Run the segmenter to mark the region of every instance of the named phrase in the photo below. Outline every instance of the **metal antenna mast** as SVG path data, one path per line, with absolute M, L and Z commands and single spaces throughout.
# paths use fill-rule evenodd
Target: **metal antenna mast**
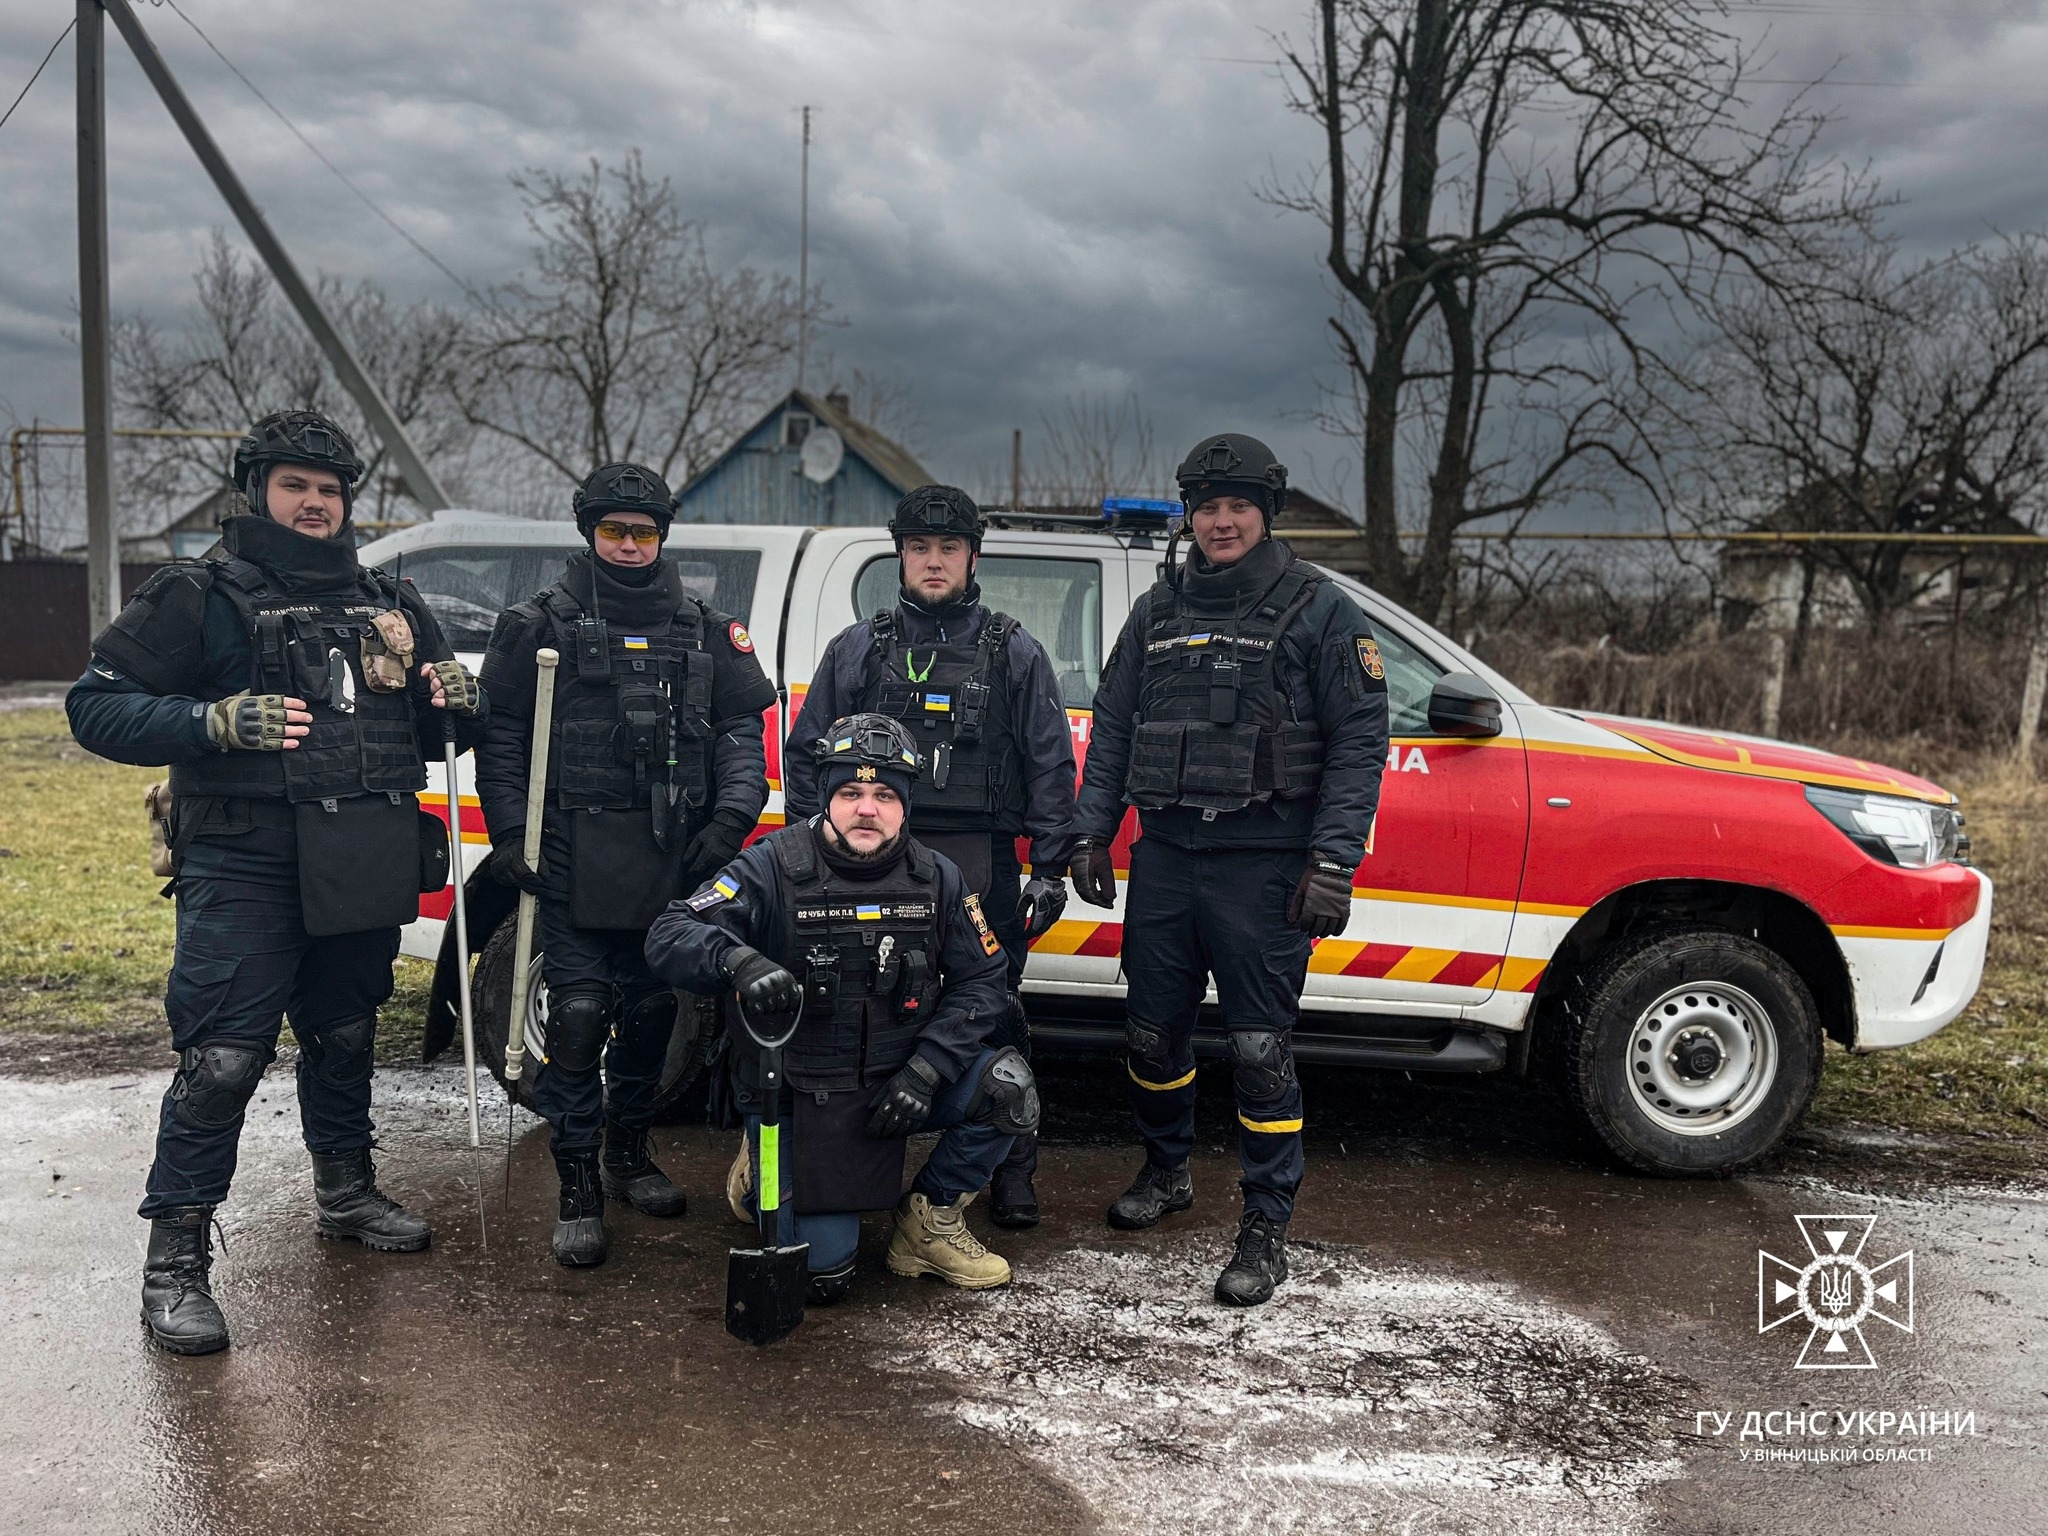
M 801 107 L 802 119 L 802 140 L 800 218 L 799 332 L 797 388 L 801 391 L 805 386 L 807 351 L 809 294 L 808 285 L 808 165 L 811 140 L 811 105 Z
M 94 632 L 110 623 L 118 607 L 118 545 L 112 520 L 111 424 L 103 57 L 104 16 L 109 13 L 143 70 L 268 269 L 388 453 L 414 499 L 431 512 L 452 504 L 379 388 L 367 374 L 239 180 L 126 0 L 78 0 L 78 116 L 81 334 L 86 448 L 89 588 Z

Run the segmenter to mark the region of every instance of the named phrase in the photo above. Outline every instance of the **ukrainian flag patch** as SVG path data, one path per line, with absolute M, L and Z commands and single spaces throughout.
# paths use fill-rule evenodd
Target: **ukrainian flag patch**
M 933 712 L 950 712 L 951 704 L 950 695 L 946 694 L 927 693 L 924 698 L 924 709 Z
M 878 920 L 882 917 L 882 907 L 878 904 L 859 904 L 856 908 L 856 918 L 861 921 Z
M 649 646 L 648 638 L 641 636 L 622 636 L 622 646 L 628 650 L 647 650 Z

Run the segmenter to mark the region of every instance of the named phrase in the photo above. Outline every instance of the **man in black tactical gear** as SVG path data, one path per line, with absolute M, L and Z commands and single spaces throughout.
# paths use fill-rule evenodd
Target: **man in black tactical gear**
M 597 1265 L 607 1257 L 604 1199 L 623 1199 L 646 1215 L 678 1217 L 686 1201 L 647 1150 L 655 1094 L 678 1010 L 673 992 L 649 971 L 642 950 L 647 927 L 669 902 L 739 853 L 767 798 L 762 712 L 776 701 L 743 623 L 686 594 L 676 564 L 661 553 L 676 506 L 661 476 L 642 466 L 612 463 L 595 470 L 573 497 L 576 522 L 591 549 L 573 556 L 556 584 L 500 616 L 484 665 L 483 682 L 499 702 L 478 755 L 477 788 L 500 874 L 536 898 L 549 1010 L 534 1106 L 549 1122 L 561 1193 L 551 1250 L 565 1267 Z M 540 865 L 530 869 L 522 858 L 539 648 L 559 651 Z
M 446 877 L 444 832 L 415 802 L 450 715 L 466 748 L 485 707 L 477 683 L 456 660 L 416 590 L 356 561 L 351 496 L 364 467 L 343 430 L 312 411 L 288 411 L 261 419 L 235 449 L 236 504 L 205 556 L 158 571 L 93 644 L 91 663 L 66 700 L 75 739 L 99 756 L 140 765 L 168 764 L 177 942 L 164 1005 L 180 1062 L 163 1102 L 156 1154 L 139 1214 L 152 1221 L 143 1286 L 143 1318 L 163 1348 L 198 1355 L 227 1347 L 228 1329 L 210 1286 L 212 1211 L 228 1196 L 246 1106 L 270 1062 L 287 1011 L 298 1043 L 297 1094 L 314 1172 L 318 1232 L 389 1252 L 427 1248 L 430 1229 L 377 1190 L 372 1163 L 371 1077 L 377 1008 L 390 996 L 401 925 L 416 917 L 420 890 Z
M 1217 1300 L 1242 1306 L 1264 1302 L 1287 1273 L 1284 1238 L 1302 1172 L 1302 1101 L 1290 1045 L 1313 940 L 1342 932 L 1351 914 L 1352 881 L 1374 816 L 1389 737 L 1384 668 L 1366 620 L 1342 590 L 1269 534 L 1286 497 L 1286 472 L 1264 444 L 1238 433 L 1200 442 L 1177 471 L 1195 547 L 1181 566 L 1168 554 L 1165 577 L 1138 601 L 1122 630 L 1097 691 L 1086 781 L 1081 790 L 1071 877 L 1081 899 L 1106 908 L 1116 900 L 1111 846 L 1128 804 L 1140 809 L 1142 839 L 1134 846 L 1122 925 L 1131 1101 L 1148 1156 L 1143 1171 L 1107 1213 L 1111 1226 L 1139 1230 L 1193 1203 L 1188 1161 L 1194 1138 L 1194 1025 L 1210 976 L 1214 978 L 1233 1063 L 1245 1205 L 1234 1255 L 1216 1283 Z
M 971 497 L 954 487 L 928 484 L 901 499 L 889 525 L 899 553 L 902 580 L 897 603 L 835 636 L 818 666 L 784 753 L 784 794 L 791 820 L 813 815 L 821 808 L 817 768 L 807 750 L 831 721 L 855 711 L 885 714 L 905 724 L 923 761 L 910 822 L 915 837 L 959 865 L 997 934 L 1005 955 L 1012 1009 L 997 1038 L 1029 1054 L 1028 1029 L 1018 988 L 1030 942 L 1056 923 L 1067 901 L 1065 882 L 1076 775 L 1070 724 L 1049 658 L 1040 644 L 1015 619 L 984 606 L 975 574 L 986 520 Z M 1003 1227 L 1030 1227 L 1040 1219 L 1035 1191 L 1036 1135 L 1020 1135 L 991 1184 L 992 1219 Z M 1030 837 L 1032 877 L 1022 884 L 1015 840 Z
M 923 781 L 911 735 L 892 717 L 864 713 L 832 722 L 814 748 L 824 809 L 759 841 L 656 922 L 647 939 L 648 960 L 665 980 L 692 991 L 725 993 L 764 1013 L 804 1010 L 784 1057 L 791 1104 L 781 1117 L 791 1139 L 782 1209 L 794 1214 L 783 1240 L 810 1243 L 810 1302 L 835 1303 L 851 1291 L 861 1211 L 896 1207 L 888 1267 L 901 1276 L 933 1274 L 962 1289 L 986 1289 L 1007 1282 L 1010 1266 L 978 1241 L 964 1222 L 967 1202 L 990 1178 L 1016 1137 L 1036 1130 L 1039 1108 L 1035 1082 L 1021 1051 L 989 1040 L 1007 1008 L 1001 944 L 959 868 L 908 833 L 906 816 Z M 749 1127 L 743 1209 L 758 1181 L 759 1090 L 756 1058 L 736 1033 L 736 1087 Z M 905 1137 L 920 1130 L 944 1132 L 910 1190 L 900 1198 Z

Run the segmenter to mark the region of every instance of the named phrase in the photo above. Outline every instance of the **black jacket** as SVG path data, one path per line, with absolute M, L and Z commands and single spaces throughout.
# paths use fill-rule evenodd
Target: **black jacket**
M 1140 812 L 1143 833 L 1192 850 L 1244 847 L 1310 848 L 1351 869 L 1360 862 L 1376 810 L 1389 741 L 1388 708 L 1384 679 L 1371 676 L 1365 658 L 1376 653 L 1358 643 L 1373 638 L 1365 616 L 1335 582 L 1325 580 L 1281 637 L 1275 672 L 1299 708 L 1311 709 L 1325 744 L 1321 783 L 1314 799 L 1289 802 L 1277 799 L 1206 819 L 1200 811 L 1184 805 Z M 1105 666 L 1097 694 L 1075 833 L 1106 843 L 1116 835 L 1128 806 L 1125 787 L 1145 670 L 1145 644 L 1156 587 L 1138 599 Z

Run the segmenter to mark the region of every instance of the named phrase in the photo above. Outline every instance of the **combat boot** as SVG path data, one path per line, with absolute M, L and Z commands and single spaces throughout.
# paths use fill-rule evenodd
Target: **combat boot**
M 1010 1265 L 1001 1256 L 991 1253 L 974 1236 L 965 1223 L 966 1198 L 946 1207 L 933 1204 L 926 1195 L 912 1190 L 896 1208 L 894 1230 L 886 1259 L 890 1271 L 903 1276 L 936 1275 L 958 1288 L 977 1290 L 1004 1285 L 1011 1277 Z
M 602 1192 L 608 1199 L 623 1200 L 644 1215 L 667 1218 L 684 1215 L 687 1198 L 650 1157 L 646 1128 L 631 1129 L 608 1117 L 605 1124 L 601 1179 Z
M 1035 1134 L 1016 1138 L 1023 1154 L 1014 1146 L 1011 1157 L 998 1167 L 991 1181 L 990 1190 L 991 1219 L 997 1226 L 1010 1229 L 1030 1228 L 1039 1224 L 1040 1212 L 1033 1180 L 1037 1160 Z
M 743 1132 L 737 1154 L 728 1172 L 725 1188 L 729 1208 L 736 1221 L 749 1226 L 756 1224 L 756 1216 L 751 1206 L 753 1179 L 749 1139 Z
M 142 1291 L 142 1317 L 156 1343 L 170 1352 L 200 1356 L 228 1348 L 230 1340 L 225 1318 L 210 1289 L 210 1226 L 214 1207 L 189 1205 L 152 1219 Z
M 1194 1202 L 1190 1167 L 1184 1164 L 1176 1170 L 1163 1168 L 1148 1160 L 1129 1189 L 1115 1200 L 1107 1213 L 1108 1225 L 1124 1230 L 1142 1230 L 1154 1225 L 1166 1215 L 1188 1210 Z
M 1246 1210 L 1242 1217 L 1233 1258 L 1221 1273 L 1215 1287 L 1216 1300 L 1234 1306 L 1255 1306 L 1270 1300 L 1278 1284 L 1289 1276 L 1285 1247 L 1287 1223 L 1274 1220 L 1260 1211 Z
M 597 1148 L 589 1148 L 555 1155 L 560 1181 L 559 1216 L 552 1233 L 552 1251 L 557 1262 L 566 1267 L 588 1267 L 602 1264 L 608 1256 L 608 1238 L 603 1222 L 604 1200 Z
M 311 1153 L 317 1209 L 316 1229 L 321 1237 L 357 1240 L 375 1251 L 412 1252 L 427 1249 L 432 1238 L 428 1223 L 410 1214 L 376 1186 L 369 1147 L 336 1154 Z

